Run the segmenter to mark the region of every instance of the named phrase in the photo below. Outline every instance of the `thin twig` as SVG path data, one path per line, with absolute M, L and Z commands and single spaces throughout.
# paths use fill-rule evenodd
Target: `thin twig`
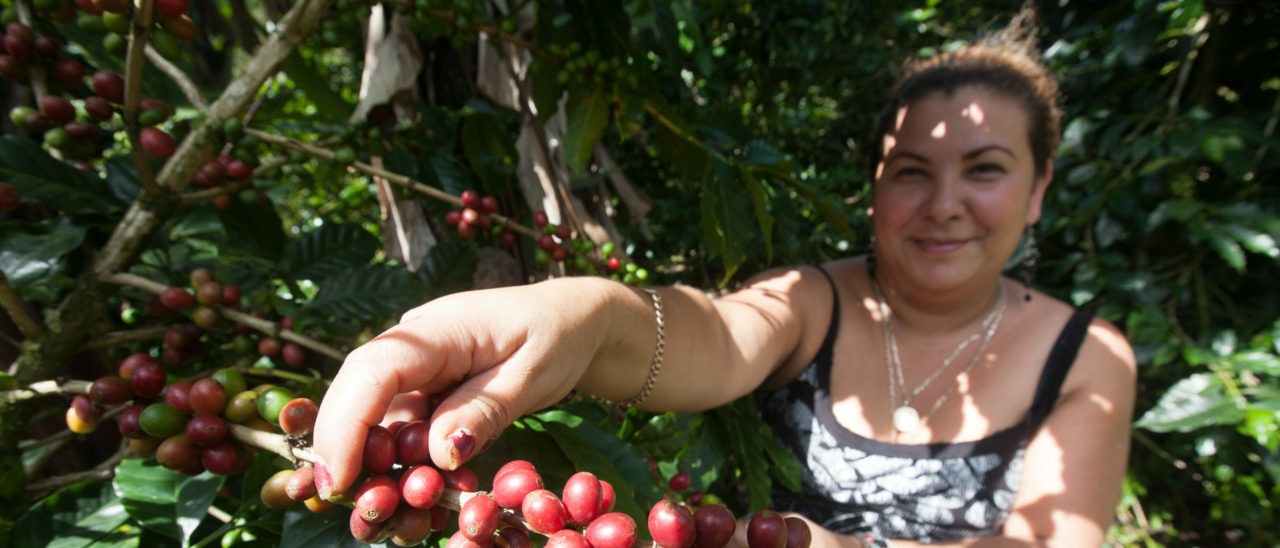
M 46 380 L 34 383 L 24 388 L 0 392 L 8 403 L 20 401 L 42 396 L 58 394 L 87 394 L 93 382 L 80 380 L 69 380 L 60 382 L 55 380 Z
M 159 70 L 169 76 L 180 89 L 188 101 L 197 109 L 203 111 L 208 107 L 208 103 L 194 82 L 178 67 L 165 58 L 150 44 L 146 44 L 145 53 L 147 60 Z
M 41 330 L 39 323 L 28 313 L 21 298 L 12 287 L 3 271 L 0 271 L 0 305 L 8 314 L 23 336 L 29 339 L 38 336 Z
M 124 343 L 154 340 L 162 338 L 167 330 L 168 326 L 158 325 L 136 329 L 110 332 L 94 337 L 87 345 L 93 349 L 101 349 L 110 348 Z
M 108 479 L 114 476 L 116 466 L 130 454 L 127 444 L 122 444 L 121 448 L 108 459 L 89 470 L 52 477 L 27 484 L 25 488 L 28 492 L 37 493 L 51 492 L 64 487 L 88 480 L 103 479 Z

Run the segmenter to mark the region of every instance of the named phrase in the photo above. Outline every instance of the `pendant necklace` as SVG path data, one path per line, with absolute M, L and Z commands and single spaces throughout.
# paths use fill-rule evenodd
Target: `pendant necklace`
M 899 433 L 909 433 L 915 431 L 936 412 L 957 387 L 954 383 L 948 390 L 938 397 L 925 415 L 921 416 L 920 411 L 911 405 L 912 401 L 936 379 L 951 366 L 955 359 L 972 343 L 981 340 L 977 350 L 957 375 L 969 372 L 976 364 L 999 328 L 1005 308 L 1006 294 L 1003 284 L 999 285 L 997 299 L 992 309 L 981 322 L 981 329 L 964 340 L 944 359 L 939 367 L 908 393 L 906 385 L 898 346 L 893 328 L 892 312 L 886 301 L 873 269 L 870 280 L 882 317 L 886 354 L 886 365 L 889 381 L 889 399 L 893 427 Z M 896 400 L 898 389 L 903 395 L 901 403 Z

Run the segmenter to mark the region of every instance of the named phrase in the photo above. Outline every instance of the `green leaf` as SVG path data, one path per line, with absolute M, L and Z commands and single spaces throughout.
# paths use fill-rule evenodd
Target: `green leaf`
M 656 489 L 649 474 L 647 462 L 634 448 L 594 425 L 565 410 L 552 410 L 534 415 L 546 424 L 546 428 L 567 458 L 572 462 L 576 470 L 589 470 L 613 485 L 617 495 L 616 510 L 630 515 L 638 520 L 647 519 L 647 508 L 662 497 Z
M 1229 234 L 1246 249 L 1252 252 L 1274 258 L 1280 257 L 1280 249 L 1277 245 L 1276 239 L 1270 235 L 1237 223 L 1225 223 L 1220 229 Z
M 342 275 L 368 264 L 373 258 L 379 246 L 378 239 L 360 226 L 348 224 L 326 223 L 318 228 L 288 242 L 285 254 L 286 262 L 290 277 L 296 279 L 307 279 L 319 283 L 328 278 L 337 275 Z
M 1225 230 L 1216 227 L 1208 230 L 1203 234 L 1209 244 L 1228 266 L 1239 272 L 1244 272 L 1246 265 L 1246 258 L 1243 250 L 1234 238 Z
M 754 216 L 764 243 L 765 257 L 766 262 L 772 262 L 773 256 L 773 230 L 775 222 L 768 209 L 770 197 L 769 188 L 748 169 L 741 169 L 741 180 L 750 198 Z
M 315 298 L 308 306 L 309 310 L 320 316 L 330 315 L 372 324 L 402 313 L 407 307 L 420 303 L 423 289 L 406 270 L 382 265 L 366 265 L 345 275 L 328 279 L 320 288 Z
M 586 94 L 579 89 L 571 90 L 566 105 L 566 128 L 564 138 L 564 154 L 567 166 L 574 172 L 581 172 L 590 158 L 596 144 L 600 139 L 608 123 L 609 107 L 602 88 L 593 88 Z
M 48 284 L 52 275 L 60 270 L 64 256 L 80 248 L 86 236 L 86 228 L 74 225 L 71 218 L 62 217 L 33 224 L 12 222 L 0 226 L 0 268 L 16 288 L 21 289 L 33 284 L 43 283 Z
M 317 122 L 342 123 L 354 105 L 348 104 L 330 85 L 334 78 L 322 74 L 296 51 L 284 61 L 281 68 L 298 89 L 302 91 L 315 108 L 308 110 L 308 117 Z
M 163 467 L 153 461 L 137 459 L 127 459 L 117 466 L 114 487 L 129 515 L 140 522 L 143 526 L 172 538 L 183 541 L 184 546 L 189 540 L 189 536 L 203 520 L 225 477 L 207 473 L 189 477 Z
M 1247 371 L 1276 376 L 1280 376 L 1280 357 L 1275 354 L 1258 350 L 1252 350 L 1243 352 L 1232 356 L 1231 362 L 1234 369 L 1238 371 Z
M 701 210 L 702 243 L 710 255 L 720 257 L 725 270 L 721 285 L 733 276 L 748 256 L 746 249 L 754 241 L 753 234 L 751 202 L 747 194 L 727 173 L 728 166 L 717 162 L 716 168 L 703 180 Z
M 443 242 L 433 246 L 423 258 L 416 272 L 432 298 L 468 289 L 473 286 L 475 270 L 478 263 L 474 245 L 456 239 Z
M 711 156 L 704 145 L 689 135 L 689 129 L 668 125 L 675 123 L 671 117 L 662 113 L 657 113 L 661 119 L 657 126 L 655 143 L 665 159 L 670 162 L 682 178 L 688 181 L 695 181 L 703 179 L 710 165 Z
M 341 511 L 333 511 L 316 514 L 298 505 L 284 512 L 283 525 L 279 548 L 308 548 L 315 547 L 352 548 L 367 548 L 371 545 L 352 538 L 349 527 L 349 512 Z M 387 546 L 386 542 L 372 546 Z
M 21 192 L 24 202 L 38 203 L 69 214 L 108 214 L 123 210 L 123 203 L 114 196 L 109 188 L 94 173 L 78 169 L 52 157 L 32 140 L 12 135 L 0 136 L 0 178 L 14 185 Z
M 26 510 L 17 520 L 9 536 L 12 548 L 28 548 L 102 546 L 138 546 L 137 531 L 131 533 L 121 529 L 129 517 L 120 499 L 105 481 L 80 483 L 64 488 L 46 497 Z
M 1217 376 L 1211 373 L 1195 373 L 1177 382 L 1135 423 L 1135 427 L 1157 432 L 1187 432 L 1214 425 L 1238 423 L 1244 416 L 1244 410 L 1231 398 L 1226 395 L 1222 382 Z
M 274 207 L 267 205 L 242 205 L 222 211 L 218 214 L 227 235 L 229 249 L 249 257 L 261 259 L 272 264 L 280 262 L 286 239 L 283 228 L 283 222 Z

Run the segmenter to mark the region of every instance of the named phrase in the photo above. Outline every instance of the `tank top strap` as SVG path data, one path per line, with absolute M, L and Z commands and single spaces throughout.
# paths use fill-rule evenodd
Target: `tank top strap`
M 1062 330 L 1050 353 L 1039 381 L 1028 418 L 1032 424 L 1037 425 L 1044 421 L 1052 411 L 1059 397 L 1066 376 L 1076 359 L 1093 317 L 1091 313 L 1081 310 L 1076 310 Z

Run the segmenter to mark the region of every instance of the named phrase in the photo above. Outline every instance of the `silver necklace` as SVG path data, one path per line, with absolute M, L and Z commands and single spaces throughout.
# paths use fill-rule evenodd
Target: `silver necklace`
M 957 387 L 955 383 L 936 400 L 924 416 L 911 403 L 921 392 L 950 367 L 956 358 L 974 341 L 981 340 L 979 347 L 961 371 L 957 375 L 969 372 L 976 364 L 999 328 L 1005 308 L 1006 294 L 1003 284 L 1000 284 L 997 299 L 992 309 L 982 321 L 980 331 L 972 334 L 963 341 L 942 361 L 941 365 L 908 394 L 899 349 L 893 329 L 892 314 L 876 277 L 871 275 L 871 285 L 877 299 L 882 318 L 886 352 L 886 367 L 889 379 L 889 400 L 893 426 L 900 433 L 908 433 L 917 429 L 935 413 Z M 897 400 L 897 392 L 900 388 L 903 398 L 901 404 Z

